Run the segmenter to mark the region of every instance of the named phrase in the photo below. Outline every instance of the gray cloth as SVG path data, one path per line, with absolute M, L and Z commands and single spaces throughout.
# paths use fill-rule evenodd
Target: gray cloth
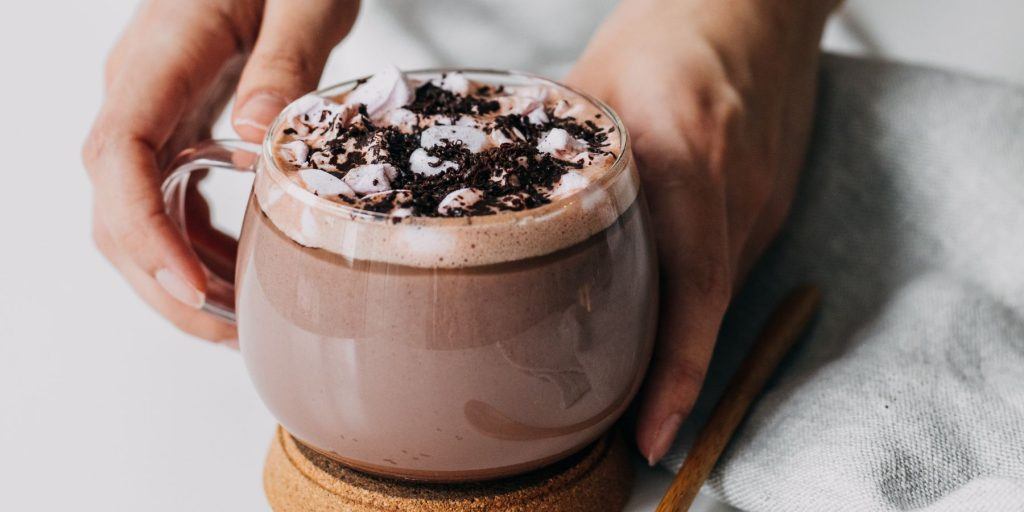
M 754 272 L 728 313 L 701 400 L 663 465 L 678 468 L 691 441 L 760 326 L 779 299 L 798 282 L 817 282 L 824 291 L 824 305 L 810 331 L 741 427 L 706 487 L 730 504 L 749 511 L 861 511 L 916 510 L 939 511 L 1024 511 L 1024 90 L 929 69 L 828 56 L 823 63 L 819 108 L 809 161 L 792 215 L 779 239 Z

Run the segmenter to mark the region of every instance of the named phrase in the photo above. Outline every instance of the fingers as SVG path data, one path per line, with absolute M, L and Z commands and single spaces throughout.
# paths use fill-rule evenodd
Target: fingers
M 135 266 L 131 259 L 118 249 L 101 218 L 97 214 L 94 218 L 93 229 L 93 239 L 99 250 L 125 278 L 136 292 L 141 297 L 152 307 L 180 329 L 194 336 L 208 340 L 222 342 L 234 347 L 237 334 L 233 325 L 184 304 L 168 295 L 154 278 Z
M 697 178 L 697 174 L 681 172 L 682 167 L 692 163 L 677 160 L 653 161 L 639 162 L 643 168 L 658 179 L 657 186 L 645 187 L 651 208 L 661 265 L 661 296 L 657 347 L 642 395 L 637 427 L 637 444 L 650 464 L 654 464 L 667 453 L 683 420 L 689 415 L 703 382 L 724 313 L 731 295 L 731 278 L 724 198 L 719 185 Z M 665 155 L 666 150 L 646 154 Z
M 237 94 L 238 102 L 233 114 L 233 127 L 244 140 L 259 142 L 271 122 L 288 103 L 316 87 L 330 50 L 349 32 L 360 5 L 357 0 L 309 0 L 299 5 L 291 0 L 268 0 L 256 45 L 243 73 Z
M 238 42 L 231 29 L 215 21 L 223 18 L 211 14 L 211 6 L 219 2 L 196 2 L 186 9 L 176 2 L 156 2 L 148 3 L 116 50 L 117 69 L 110 71 L 107 97 L 83 149 L 83 159 L 94 186 L 97 206 L 108 242 L 121 263 L 118 267 L 138 280 L 145 278 L 148 282 L 135 288 L 151 294 L 159 290 L 190 308 L 199 308 L 204 302 L 205 278 L 198 261 L 164 211 L 159 189 L 161 177 L 157 157 L 190 106 L 196 103 L 228 59 L 238 51 Z

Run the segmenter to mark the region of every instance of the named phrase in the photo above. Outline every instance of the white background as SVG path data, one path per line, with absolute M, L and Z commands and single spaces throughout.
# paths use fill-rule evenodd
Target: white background
M 79 147 L 101 98 L 101 74 L 104 55 L 133 12 L 134 0 L 51 1 L 6 1 L 0 23 L 2 135 L 3 162 L 0 191 L 0 510 L 265 510 L 261 486 L 262 463 L 274 424 L 252 389 L 238 356 L 229 350 L 185 337 L 143 305 L 93 248 L 89 236 L 90 189 L 78 159 Z M 934 63 L 1024 84 L 1023 36 L 1024 4 L 1010 0 L 975 2 L 947 0 L 850 0 L 842 26 L 831 27 L 826 46 Z M 632 510 L 652 510 L 669 476 L 645 471 Z M 353 73 L 335 70 L 334 82 Z

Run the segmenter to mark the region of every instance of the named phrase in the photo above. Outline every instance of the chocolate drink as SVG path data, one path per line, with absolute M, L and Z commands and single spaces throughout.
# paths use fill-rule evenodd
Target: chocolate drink
M 242 232 L 236 298 L 242 354 L 260 395 L 285 428 L 301 442 L 351 467 L 389 476 L 432 481 L 476 480 L 516 474 L 559 460 L 593 441 L 619 417 L 638 388 L 651 353 L 656 308 L 655 265 L 645 209 L 624 135 L 612 114 L 571 91 L 535 78 L 484 74 L 471 81 L 459 74 L 412 78 L 391 71 L 327 101 L 297 103 L 272 130 L 275 154 L 263 158 Z M 438 142 L 430 139 L 431 128 L 443 133 Z M 496 84 L 515 79 L 520 82 L 500 89 Z

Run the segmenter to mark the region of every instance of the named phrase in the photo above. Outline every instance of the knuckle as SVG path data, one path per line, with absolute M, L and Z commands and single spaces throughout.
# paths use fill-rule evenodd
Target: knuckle
M 111 259 L 114 252 L 114 247 L 111 239 L 105 228 L 98 222 L 94 220 L 91 234 L 92 240 L 95 246 L 100 253 L 109 260 Z
M 662 269 L 662 276 L 673 297 L 681 298 L 690 297 L 696 297 L 702 305 L 717 313 L 724 312 L 731 299 L 732 291 L 732 272 L 729 259 L 726 255 L 716 251 L 706 251 L 700 259 L 692 259 L 688 265 L 677 265 L 671 264 Z M 696 258 L 696 254 L 691 257 Z
M 254 53 L 253 58 L 264 68 L 282 76 L 297 77 L 308 77 L 315 75 L 315 66 L 308 56 L 302 52 L 287 51 L 279 49 L 267 49 Z
M 91 175 L 96 172 L 98 162 L 101 160 L 109 145 L 109 139 L 105 134 L 103 130 L 99 128 L 94 128 L 87 137 L 81 149 L 81 158 L 86 169 Z
M 244 53 L 250 50 L 255 43 L 260 19 L 262 15 L 262 2 L 224 2 L 220 1 L 211 3 L 212 11 L 219 31 L 226 27 L 228 33 L 233 40 L 237 53 Z
M 715 254 L 708 254 L 700 272 L 693 272 L 691 284 L 702 296 L 709 306 L 717 310 L 724 311 L 731 297 L 732 285 L 731 269 L 728 258 L 723 255 Z
M 140 216 L 133 217 L 117 222 L 111 222 L 107 227 L 110 233 L 110 237 L 113 245 L 119 248 L 137 262 L 145 261 L 154 249 L 155 245 L 151 243 L 155 224 L 160 221 L 161 212 L 148 212 Z
M 680 357 L 672 360 L 667 366 L 666 370 L 669 387 L 668 391 L 677 403 L 687 403 L 697 396 L 702 386 L 706 373 L 706 365 L 700 364 L 688 358 Z

